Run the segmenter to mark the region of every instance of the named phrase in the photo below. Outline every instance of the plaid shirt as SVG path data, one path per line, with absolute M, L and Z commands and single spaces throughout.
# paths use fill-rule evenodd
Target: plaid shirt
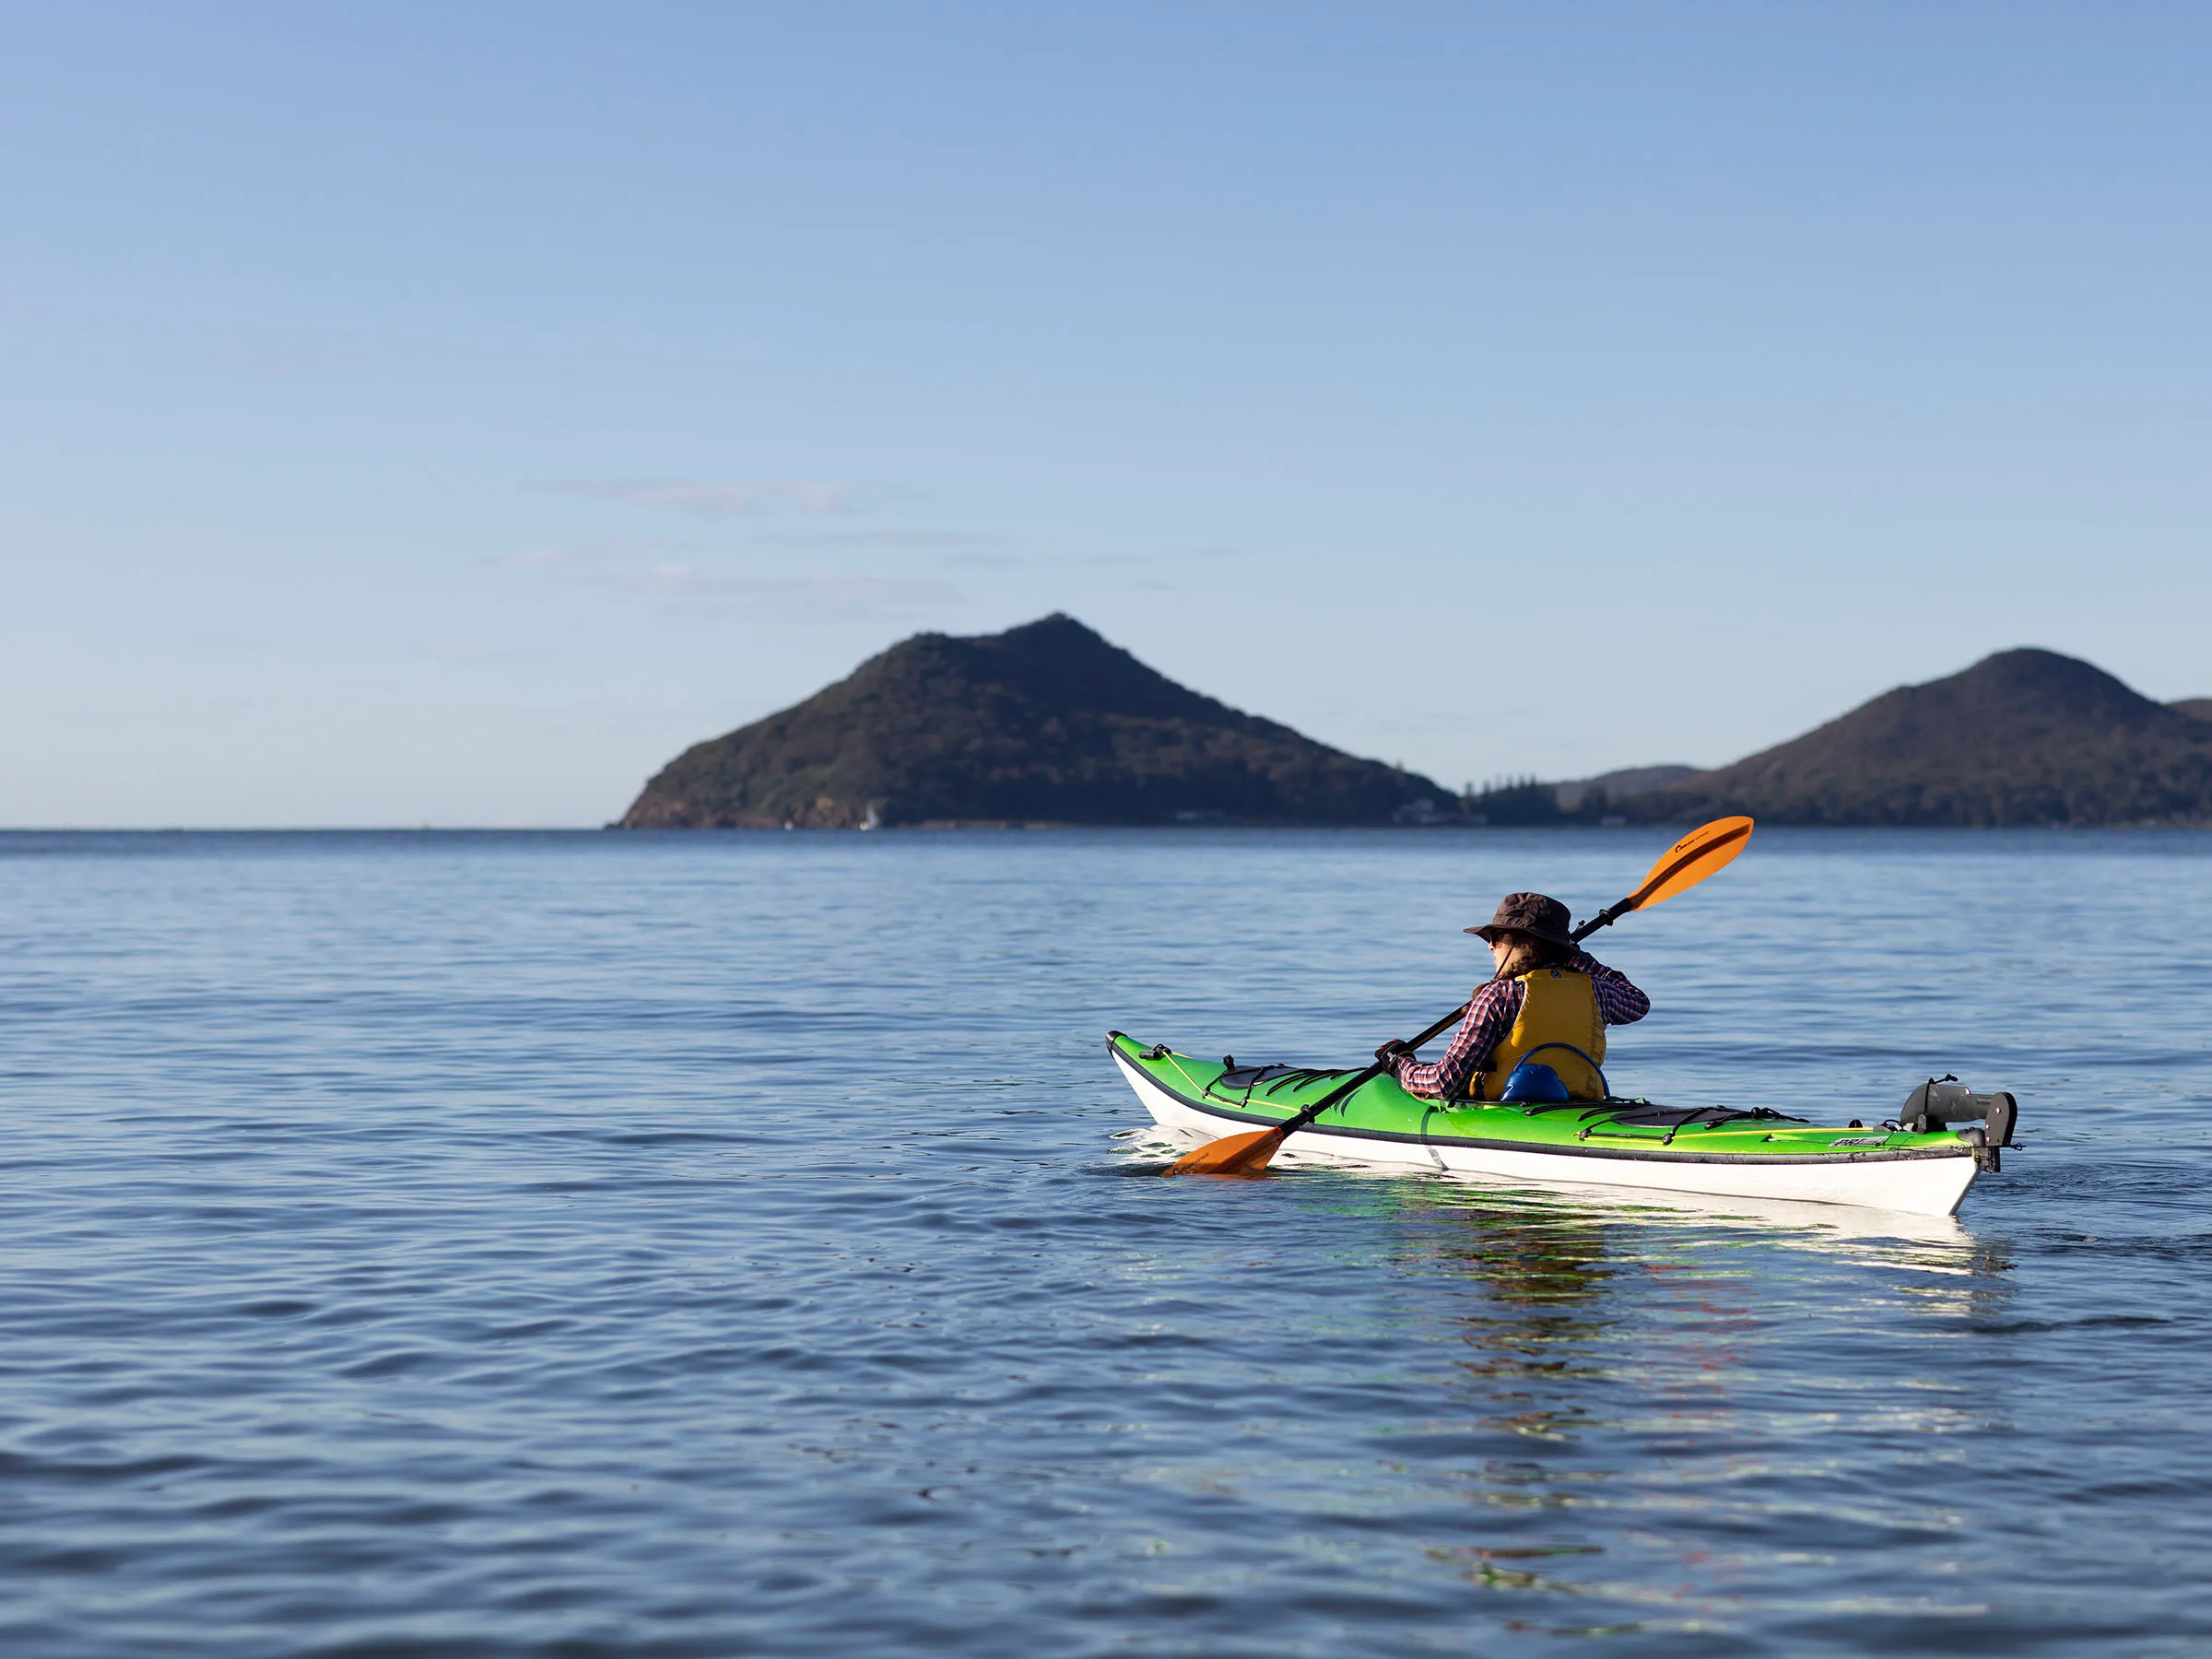
M 1420 1063 L 1408 1056 L 1401 1057 L 1394 1067 L 1397 1079 L 1411 1094 L 1423 1099 L 1464 1099 L 1476 1074 L 1485 1069 L 1498 1043 L 1509 1033 L 1525 1001 L 1525 984 L 1517 979 L 1492 980 L 1476 991 L 1465 1017 L 1442 1059 L 1434 1063 Z M 1633 1023 L 1649 1012 L 1649 998 L 1618 971 L 1606 967 L 1579 950 L 1571 959 L 1556 966 L 1590 976 L 1600 1018 L 1606 1026 Z

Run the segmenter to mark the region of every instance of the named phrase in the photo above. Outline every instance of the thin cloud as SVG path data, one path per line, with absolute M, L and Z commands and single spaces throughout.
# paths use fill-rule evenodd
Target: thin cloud
M 747 620 L 794 623 L 832 623 L 898 620 L 959 602 L 959 591 L 936 579 L 841 575 L 741 576 L 704 571 L 680 564 L 666 563 L 643 571 L 605 571 L 592 580 L 627 592 L 688 602 L 686 607 L 707 614 Z
M 1060 571 L 1108 569 L 1121 571 L 1172 566 L 1181 569 L 1195 564 L 1247 558 L 1243 549 L 1212 547 L 1169 552 L 1132 552 L 1053 556 L 1021 554 L 996 550 L 1007 538 L 981 536 L 956 540 L 948 536 L 939 547 L 945 564 L 971 569 Z
M 1120 567 L 1153 565 L 1169 562 L 1182 564 L 1194 561 L 1211 561 L 1239 559 L 1246 556 L 1243 549 L 1216 546 L 1211 546 L 1171 552 L 1125 553 L 1100 554 L 1076 559 L 1069 562 L 1101 567 Z
M 808 532 L 755 533 L 746 538 L 762 544 L 790 547 L 908 547 L 935 550 L 962 550 L 999 546 L 1006 539 L 1001 536 L 944 530 L 887 528 L 865 530 Z
M 792 482 L 606 481 L 561 483 L 547 487 L 558 492 L 610 499 L 644 506 L 677 508 L 708 517 L 744 516 L 771 506 L 788 506 L 817 514 L 847 512 L 858 492 L 853 486 L 840 483 Z
M 340 354 L 322 347 L 264 343 L 233 345 L 210 353 L 211 360 L 219 366 L 257 375 L 276 378 L 294 378 L 324 374 L 340 366 Z
M 667 544 L 624 537 L 606 538 L 574 546 L 529 548 L 485 560 L 494 568 L 576 571 L 637 560 L 665 550 Z
M 507 663 L 520 660 L 518 653 L 493 647 L 459 645 L 442 645 L 418 649 L 414 654 L 417 659 L 452 665 L 478 665 Z

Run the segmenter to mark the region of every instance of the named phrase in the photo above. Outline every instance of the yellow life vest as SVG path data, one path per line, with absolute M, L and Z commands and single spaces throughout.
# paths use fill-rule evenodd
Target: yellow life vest
M 1600 1100 L 1605 1092 L 1598 1070 L 1606 1056 L 1605 1027 L 1589 975 L 1555 967 L 1541 967 L 1513 977 L 1524 985 L 1524 1000 L 1510 1032 L 1496 1047 L 1485 1069 L 1469 1081 L 1469 1098 L 1496 1100 L 1516 1065 L 1524 1057 L 1553 1068 L 1574 1100 Z

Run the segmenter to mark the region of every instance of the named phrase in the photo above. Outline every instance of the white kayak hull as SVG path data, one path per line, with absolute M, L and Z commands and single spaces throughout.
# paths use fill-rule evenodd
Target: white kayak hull
M 1291 1134 L 1277 1158 L 1289 1161 L 1398 1169 L 1550 1184 L 1610 1187 L 1871 1207 L 1916 1216 L 1947 1217 L 1954 1213 L 1979 1170 L 1971 1152 L 1962 1147 L 1959 1155 L 1886 1160 L 1700 1161 L 1681 1157 L 1660 1159 L 1588 1155 L 1368 1136 L 1340 1129 L 1307 1129 Z M 1195 1144 L 1250 1130 L 1253 1124 L 1201 1109 L 1171 1093 L 1117 1053 L 1114 1061 L 1157 1124 Z

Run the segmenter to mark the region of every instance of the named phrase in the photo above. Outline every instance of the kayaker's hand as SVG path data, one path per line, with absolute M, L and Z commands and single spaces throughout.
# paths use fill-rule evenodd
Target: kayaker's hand
M 1414 1052 L 1410 1046 L 1402 1040 L 1394 1039 L 1381 1045 L 1375 1052 L 1376 1059 L 1394 1073 L 1397 1063 L 1401 1058 L 1410 1056 Z

